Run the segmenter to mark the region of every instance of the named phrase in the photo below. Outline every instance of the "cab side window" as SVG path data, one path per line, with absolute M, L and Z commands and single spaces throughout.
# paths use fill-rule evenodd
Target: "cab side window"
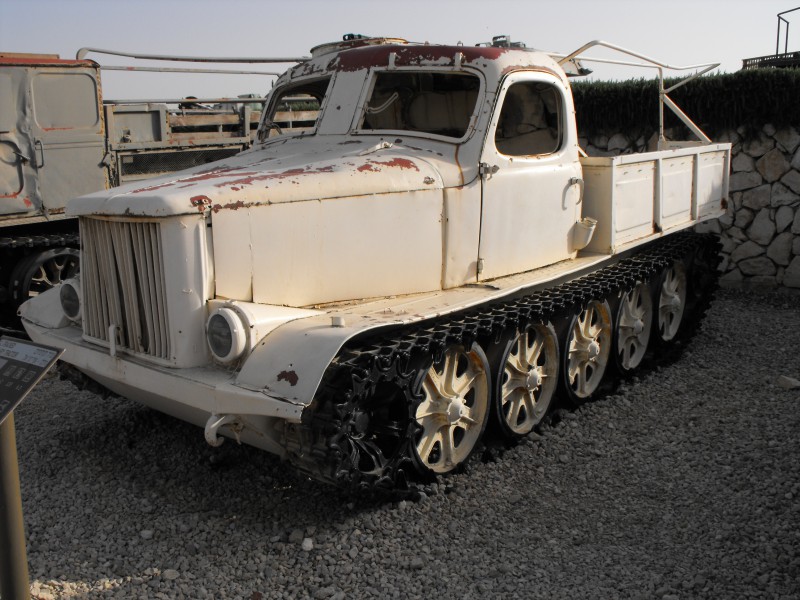
M 259 142 L 278 135 L 303 133 L 314 129 L 320 116 L 320 109 L 330 82 L 330 77 L 303 81 L 285 86 L 274 94 L 266 113 L 266 117 L 259 130 Z
M 507 91 L 501 111 L 495 135 L 495 145 L 500 153 L 511 156 L 540 156 L 554 153 L 561 147 L 563 136 L 563 105 L 560 93 L 552 84 L 538 82 L 520 82 L 512 85 Z

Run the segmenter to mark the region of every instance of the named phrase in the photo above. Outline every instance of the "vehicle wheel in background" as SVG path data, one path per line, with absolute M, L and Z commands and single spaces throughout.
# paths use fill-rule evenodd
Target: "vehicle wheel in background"
M 76 275 L 79 270 L 79 251 L 73 248 L 61 247 L 46 250 L 34 253 L 19 262 L 12 273 L 12 286 L 14 302 L 18 305 L 32 297 L 40 294 Z

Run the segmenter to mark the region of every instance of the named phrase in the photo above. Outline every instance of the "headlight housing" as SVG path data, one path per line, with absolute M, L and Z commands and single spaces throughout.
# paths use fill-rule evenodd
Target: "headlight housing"
M 247 330 L 239 315 L 232 308 L 222 307 L 212 311 L 206 323 L 206 332 L 209 348 L 215 359 L 222 363 L 226 364 L 234 361 L 242 356 L 247 345 Z
M 82 298 L 80 282 L 77 278 L 73 278 L 67 280 L 62 283 L 59 290 L 61 307 L 65 315 L 72 321 L 77 323 L 81 321 L 82 313 Z

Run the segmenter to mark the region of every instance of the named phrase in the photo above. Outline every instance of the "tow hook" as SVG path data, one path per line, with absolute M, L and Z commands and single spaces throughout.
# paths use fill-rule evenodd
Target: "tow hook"
M 226 426 L 230 426 L 230 430 L 234 433 L 237 443 L 241 443 L 239 434 L 243 427 L 242 423 L 236 415 L 224 415 L 212 414 L 207 421 L 205 426 L 204 433 L 206 442 L 213 447 L 219 447 L 224 442 L 225 438 L 217 435 L 218 430 L 222 427 Z

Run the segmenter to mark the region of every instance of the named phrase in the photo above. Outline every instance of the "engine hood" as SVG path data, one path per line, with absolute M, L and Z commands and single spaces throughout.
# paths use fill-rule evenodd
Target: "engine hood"
M 432 163 L 419 157 L 418 151 L 381 142 L 371 146 L 365 141 L 341 141 L 324 144 L 289 140 L 242 153 L 234 157 L 176 173 L 76 198 L 68 204 L 67 214 L 74 216 L 98 215 L 142 217 L 162 217 L 255 206 L 343 197 L 444 188 L 442 175 Z

